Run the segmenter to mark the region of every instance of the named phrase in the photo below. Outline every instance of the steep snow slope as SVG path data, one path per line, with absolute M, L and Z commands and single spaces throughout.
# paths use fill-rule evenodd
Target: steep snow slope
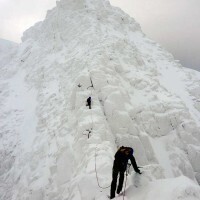
M 18 44 L 7 40 L 1 39 L 0 40 L 0 67 L 1 67 L 11 60 L 13 56 L 14 55 L 17 48 Z
M 200 199 L 200 189 L 198 183 L 200 183 L 200 137 L 199 133 L 200 119 L 200 73 L 183 68 L 172 56 L 156 43 L 146 38 L 135 21 L 119 9 L 111 7 L 107 0 L 61 0 L 53 10 L 48 11 L 46 19 L 26 31 L 15 55 L 2 69 L 4 74 L 0 76 L 0 92 L 1 105 L 0 109 L 1 127 L 0 157 L 1 161 L 0 170 L 0 199 L 7 200 L 22 199 L 39 200 L 47 199 L 92 200 L 104 200 L 109 192 L 111 177 L 113 157 L 118 147 L 122 145 L 134 147 L 137 163 L 142 167 L 143 174 L 139 176 L 132 171 L 128 177 L 125 199 L 137 199 L 141 200 L 164 199 L 168 200 L 175 199 Z M 86 98 L 92 96 L 92 110 L 86 108 Z M 120 195 L 117 199 L 124 198 Z

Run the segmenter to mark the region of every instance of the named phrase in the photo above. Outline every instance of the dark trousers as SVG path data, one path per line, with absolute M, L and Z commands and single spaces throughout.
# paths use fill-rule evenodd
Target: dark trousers
M 121 191 L 123 186 L 124 176 L 124 172 L 120 171 L 117 171 L 113 170 L 112 178 L 111 189 L 111 198 L 115 197 L 115 194 L 117 182 L 118 175 L 119 173 L 119 181 L 117 191 L 118 195 Z
M 87 102 L 86 106 L 89 106 L 89 109 L 91 109 L 91 102 Z

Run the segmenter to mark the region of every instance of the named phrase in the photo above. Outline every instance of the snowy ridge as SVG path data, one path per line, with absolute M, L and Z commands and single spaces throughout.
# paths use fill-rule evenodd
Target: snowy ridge
M 110 189 L 106 187 L 111 184 L 113 156 L 118 147 L 122 145 L 133 147 L 136 160 L 139 166 L 143 166 L 143 173 L 140 177 L 131 170 L 127 182 L 125 199 L 154 200 L 169 200 L 173 199 L 196 200 L 200 199 L 200 160 L 199 132 L 200 120 L 200 73 L 183 68 L 172 56 L 157 44 L 145 37 L 137 23 L 120 9 L 111 7 L 107 0 L 61 0 L 54 9 L 48 11 L 46 19 L 32 27 L 24 33 L 21 43 L 11 60 L 2 69 L 4 76 L 0 76 L 1 99 L 0 114 L 1 124 L 0 161 L 0 200 L 26 199 L 35 200 L 65 200 L 106 200 Z M 92 96 L 92 110 L 86 108 L 86 98 Z M 121 195 L 116 199 L 123 199 Z

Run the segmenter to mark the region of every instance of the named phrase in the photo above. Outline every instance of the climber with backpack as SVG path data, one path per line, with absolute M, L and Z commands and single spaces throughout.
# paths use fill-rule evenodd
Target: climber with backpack
M 126 170 L 129 158 L 131 161 L 131 163 L 136 173 L 141 174 L 141 173 L 136 163 L 135 159 L 133 155 L 133 149 L 130 147 L 125 147 L 123 146 L 119 148 L 115 155 L 115 159 L 113 165 L 113 171 L 112 178 L 110 195 L 110 199 L 111 199 L 115 198 L 115 194 L 117 182 L 118 174 L 120 174 L 119 177 L 119 181 L 117 189 L 117 194 L 119 194 L 122 190 L 124 178 L 124 174 Z
M 91 109 L 91 97 L 89 97 L 88 99 L 87 97 L 87 102 L 86 106 L 89 106 L 89 109 Z

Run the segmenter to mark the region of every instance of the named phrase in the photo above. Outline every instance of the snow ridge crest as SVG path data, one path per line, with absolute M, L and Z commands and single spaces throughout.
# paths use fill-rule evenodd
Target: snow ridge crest
M 60 0 L 62 1 L 57 1 L 56 3 L 58 7 L 63 9 L 70 10 L 89 9 L 88 8 L 90 9 L 94 9 L 95 10 L 101 8 L 101 9 L 106 7 L 109 6 L 110 8 L 110 4 L 108 0 Z

